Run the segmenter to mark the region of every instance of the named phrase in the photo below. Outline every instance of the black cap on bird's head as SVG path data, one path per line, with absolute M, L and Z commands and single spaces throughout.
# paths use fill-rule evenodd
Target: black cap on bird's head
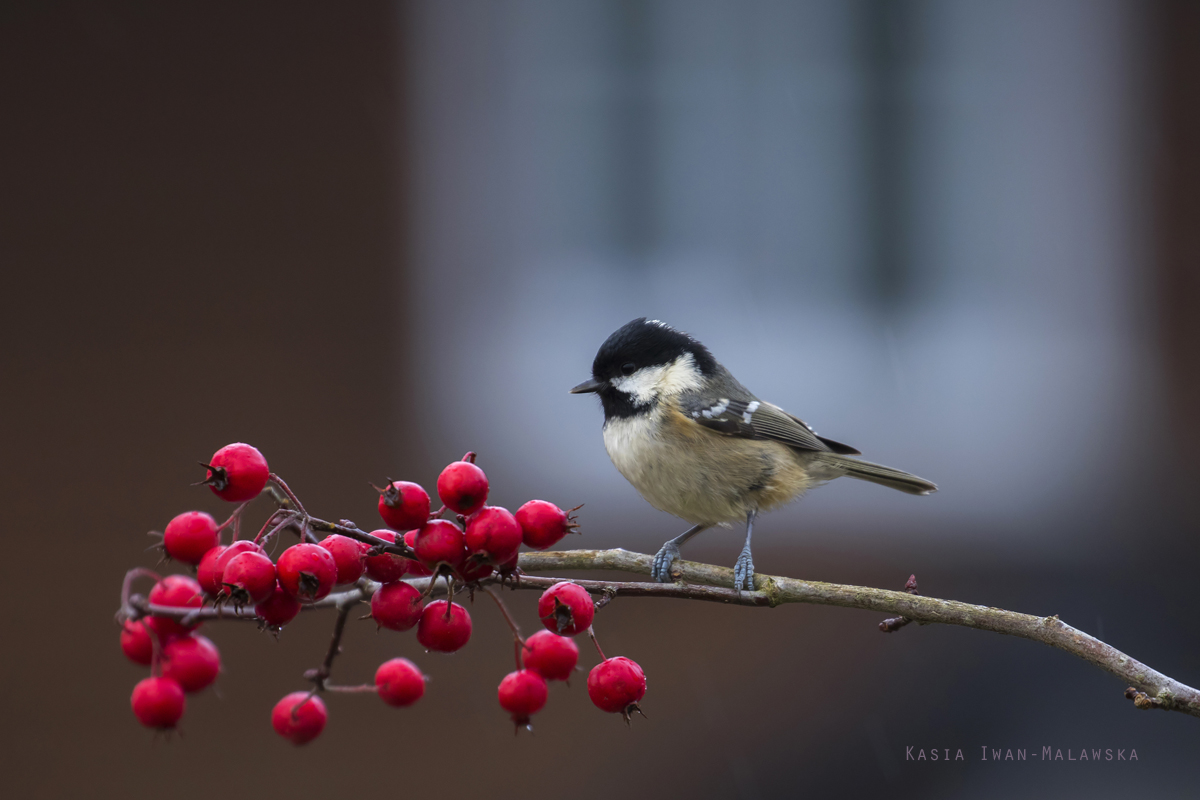
M 703 375 L 711 375 L 718 364 L 706 347 L 691 336 L 657 320 L 650 320 L 644 317 L 633 320 L 612 333 L 599 349 L 592 366 L 592 379 L 571 389 L 571 393 L 601 393 L 602 397 L 613 387 L 613 380 L 632 375 L 643 368 L 669 365 L 684 355 L 690 354 L 697 370 Z

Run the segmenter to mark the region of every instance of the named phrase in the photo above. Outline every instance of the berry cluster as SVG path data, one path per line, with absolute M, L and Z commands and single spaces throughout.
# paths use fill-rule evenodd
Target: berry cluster
M 313 688 L 288 694 L 273 708 L 272 725 L 278 734 L 298 745 L 318 737 L 328 718 L 321 692 L 372 692 L 390 706 L 409 707 L 424 695 L 426 678 L 412 661 L 396 657 L 377 667 L 373 686 L 335 686 L 328 681 L 351 606 L 369 600 L 371 618 L 379 628 L 397 631 L 416 629 L 416 639 L 428 651 L 451 653 L 463 648 L 471 638 L 472 620 L 467 608 L 454 601 L 457 592 L 483 590 L 495 600 L 513 633 L 516 668 L 499 683 L 497 700 L 518 726 L 526 726 L 548 699 L 548 681 L 566 681 L 576 669 L 580 651 L 571 637 L 587 632 L 595 643 L 592 625 L 596 606 L 587 590 L 569 581 L 555 581 L 538 600 L 538 616 L 546 629 L 524 639 L 494 586 L 520 588 L 519 548 L 550 549 L 577 526 L 571 514 L 546 501 L 532 500 L 513 513 L 502 507 L 486 505 L 490 483 L 472 453 L 446 467 L 437 478 L 437 493 L 443 508 L 431 512 L 430 496 L 416 483 L 390 480 L 378 491 L 378 511 L 386 527 L 366 533 L 345 519 L 335 524 L 312 517 L 255 447 L 237 442 L 220 449 L 207 464 L 204 482 L 219 498 L 240 504 L 222 525 L 202 511 L 188 511 L 173 518 L 162 533 L 164 557 L 193 567 L 194 575 L 159 575 L 139 568 L 128 572 L 123 593 L 121 647 L 130 661 L 151 667 L 151 675 L 137 684 L 130 699 L 136 717 L 145 727 L 172 730 L 183 716 L 187 695 L 211 686 L 221 669 L 220 653 L 210 639 L 194 633 L 204 619 L 254 617 L 262 628 L 276 634 L 304 609 L 335 608 L 338 614 L 333 641 L 322 665 L 305 673 Z M 605 711 L 622 713 L 627 721 L 645 693 L 645 677 L 638 665 L 626 658 L 603 658 L 589 673 L 586 690 L 595 705 Z M 255 538 L 241 538 L 241 519 L 250 501 L 269 492 L 277 506 Z M 268 553 L 276 536 L 291 529 L 301 540 L 273 557 Z M 141 576 L 155 579 L 147 598 L 130 594 L 131 582 Z M 446 599 L 430 599 L 441 579 L 445 584 Z M 222 533 L 231 528 L 232 542 L 221 544 Z

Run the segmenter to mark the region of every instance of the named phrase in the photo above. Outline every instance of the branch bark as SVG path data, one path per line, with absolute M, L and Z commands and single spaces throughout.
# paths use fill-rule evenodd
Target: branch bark
M 1057 615 L 1043 617 L 898 591 L 755 574 L 755 592 L 740 592 L 733 590 L 733 569 L 695 562 L 676 561 L 672 574 L 677 583 L 568 579 L 598 596 L 598 608 L 618 596 L 667 597 L 751 606 L 773 607 L 787 603 L 803 603 L 863 609 L 903 617 L 916 622 L 955 625 L 1021 637 L 1045 644 L 1086 660 L 1127 683 L 1126 695 L 1140 709 L 1161 708 L 1200 717 L 1200 692 L 1155 670 L 1107 644 L 1061 621 Z M 564 579 L 539 576 L 528 573 L 608 570 L 649 576 L 653 557 L 620 549 L 522 553 L 519 560 L 520 573 L 515 580 L 495 575 L 478 582 L 482 585 L 502 584 L 514 589 L 542 590 Z M 212 619 L 255 619 L 252 609 L 180 608 L 151 605 L 141 596 L 132 597 L 120 614 L 135 619 L 150 613 L 179 618 L 188 623 Z M 340 610 L 370 597 L 378 588 L 378 584 L 364 579 L 356 588 L 331 595 L 318 602 L 304 606 L 305 611 L 336 607 Z M 420 590 L 428 589 L 429 577 L 409 581 Z
M 726 601 L 749 605 L 776 606 L 785 603 L 806 603 L 864 609 L 902 616 L 917 622 L 956 625 L 1021 637 L 1046 644 L 1086 660 L 1126 682 L 1136 692 L 1126 692 L 1139 708 L 1159 708 L 1178 711 L 1200 717 L 1200 691 L 1166 676 L 1109 645 L 1061 621 L 1057 615 L 1041 617 L 1006 610 L 888 590 L 756 574 L 754 592 L 737 593 L 729 588 Z M 616 570 L 650 575 L 652 557 L 619 549 L 602 551 L 571 551 L 521 554 L 520 567 L 525 571 L 574 570 Z M 682 588 L 704 588 L 708 590 L 701 599 L 721 599 L 713 587 L 733 587 L 733 569 L 694 562 L 677 561 L 673 574 L 683 581 Z M 690 596 L 686 591 L 643 593 L 664 596 Z M 691 587 L 692 583 L 710 584 L 706 587 Z M 682 584 L 656 584 L 675 588 Z M 1138 694 L 1147 696 L 1138 702 Z

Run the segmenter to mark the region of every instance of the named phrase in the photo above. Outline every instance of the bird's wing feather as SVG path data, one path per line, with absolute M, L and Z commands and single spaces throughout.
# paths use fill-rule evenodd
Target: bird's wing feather
M 775 405 L 754 399 L 704 398 L 695 396 L 683 404 L 683 412 L 698 424 L 719 434 L 742 438 L 774 440 L 798 449 L 856 455 L 860 452 L 851 447 L 817 435 L 806 423 Z

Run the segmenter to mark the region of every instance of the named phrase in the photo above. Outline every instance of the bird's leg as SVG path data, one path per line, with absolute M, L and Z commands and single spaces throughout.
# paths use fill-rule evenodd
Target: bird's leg
M 654 557 L 651 576 L 655 581 L 666 583 L 672 582 L 671 569 L 674 561 L 679 558 L 679 546 L 710 526 L 702 524 L 697 524 L 679 536 L 666 542 Z
M 735 564 L 735 572 L 734 589 L 739 592 L 743 590 L 754 591 L 754 568 L 751 551 L 751 538 L 754 520 L 758 509 L 751 509 L 747 515 L 747 527 L 745 543 L 742 551 Z

